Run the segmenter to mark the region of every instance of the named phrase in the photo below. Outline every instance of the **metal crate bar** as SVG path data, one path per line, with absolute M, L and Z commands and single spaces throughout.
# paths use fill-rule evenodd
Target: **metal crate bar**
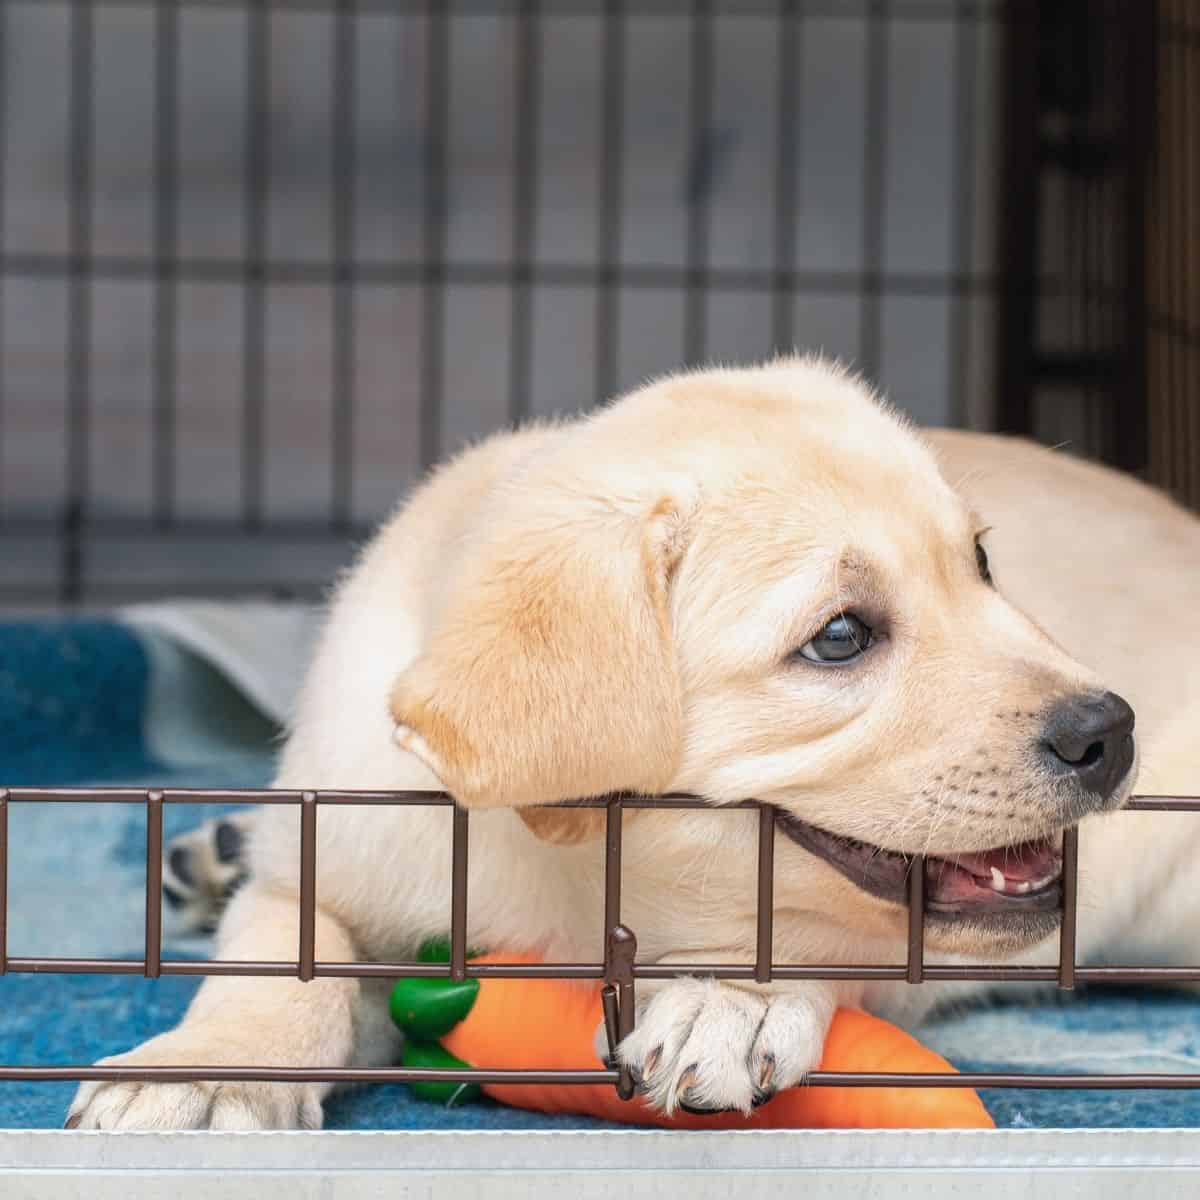
M 775 810 L 772 806 L 762 806 L 759 814 L 758 877 L 755 981 L 762 983 L 770 982 L 772 978 Z
M 316 875 L 317 800 L 316 793 L 308 791 L 303 793 L 301 805 L 299 959 L 297 974 L 302 981 L 311 981 L 314 977 L 315 941 Z
M 1063 907 L 1060 931 L 1060 945 L 1058 983 L 1061 989 L 1074 989 L 1077 975 L 1076 959 L 1078 854 L 1078 829 L 1071 828 L 1064 831 L 1062 851 L 1062 877 Z
M 777 291 L 854 294 L 867 290 L 907 296 L 992 295 L 997 285 L 996 277 L 955 272 L 890 271 L 879 268 L 832 270 L 675 266 L 667 264 L 536 262 L 489 263 L 455 259 L 444 262 L 438 273 L 447 283 L 510 288 L 521 286 L 576 288 L 586 287 L 667 290 L 706 288 L 713 292 L 771 294 Z M 151 281 L 175 276 L 190 282 L 237 283 L 244 281 L 246 268 L 238 259 L 96 254 L 88 257 L 24 252 L 0 253 L 0 277 L 68 280 L 81 276 L 99 279 Z M 361 284 L 375 286 L 418 284 L 429 280 L 430 264 L 422 261 L 298 261 L 266 257 L 255 270 L 255 277 L 274 286 Z M 1058 293 L 1053 278 L 1038 285 L 1050 296 Z M 1075 360 L 1045 360 L 1071 370 L 1080 364 Z M 1104 369 L 1098 359 L 1095 370 Z
M 193 1082 L 245 1082 L 363 1084 L 448 1082 L 524 1085 L 617 1083 L 619 1072 L 614 1067 L 578 1071 L 518 1069 L 341 1068 L 314 1069 L 270 1067 L 183 1066 L 135 1067 L 69 1065 L 65 1066 L 0 1066 L 0 1082 L 125 1081 L 168 1083 Z M 946 1073 L 832 1072 L 810 1072 L 803 1086 L 850 1087 L 1045 1089 L 1191 1090 L 1200 1087 L 1200 1074 L 1051 1074 L 983 1072 Z
M 695 795 L 598 797 L 568 802 L 565 807 L 605 810 L 604 961 L 591 963 L 471 963 L 467 958 L 469 816 L 447 793 L 418 791 L 88 788 L 20 788 L 0 789 L 0 972 L 19 974 L 64 973 L 161 976 L 225 976 L 299 978 L 483 978 L 603 980 L 603 1014 L 613 1047 L 633 1029 L 635 980 L 697 976 L 751 982 L 815 980 L 1037 982 L 1069 987 L 1089 983 L 1200 983 L 1200 966 L 1077 965 L 1078 834 L 1068 829 L 1063 838 L 1063 918 L 1057 965 L 994 964 L 955 966 L 927 963 L 924 945 L 925 859 L 915 855 L 908 876 L 908 952 L 905 964 L 775 964 L 772 953 L 775 807 L 750 800 L 715 806 Z M 164 961 L 161 956 L 162 812 L 166 803 L 224 804 L 232 802 L 295 805 L 300 808 L 300 936 L 296 961 Z M 142 960 L 6 956 L 6 875 L 10 846 L 7 817 L 10 803 L 133 803 L 146 808 L 146 946 Z M 323 804 L 451 807 L 451 957 L 448 963 L 321 962 L 315 954 L 317 811 Z M 637 937 L 621 923 L 621 862 L 624 809 L 672 811 L 755 810 L 758 815 L 756 944 L 753 961 L 740 963 L 637 963 Z M 0 1065 L 0 1080 L 239 1080 L 339 1082 L 428 1081 L 534 1083 L 613 1083 L 624 1097 L 632 1096 L 635 1084 L 628 1068 L 613 1066 L 594 1071 L 439 1071 L 395 1069 L 165 1066 L 160 1068 Z M 817 1072 L 808 1081 L 817 1086 L 1072 1088 L 1184 1088 L 1200 1086 L 1200 1075 L 1005 1073 L 923 1075 Z M 1143 796 L 1128 802 L 1130 812 L 1200 812 L 1200 797 Z
M 920 984 L 924 977 L 924 909 L 925 858 L 917 854 L 910 862 L 908 877 L 908 953 L 905 978 L 909 984 Z
M 8 895 L 7 878 L 8 856 L 8 802 L 9 798 L 7 789 L 0 788 L 0 977 L 8 972 L 7 939 L 7 901 Z
M 162 881 L 163 853 L 162 792 L 153 790 L 146 793 L 146 866 L 144 974 L 146 978 L 158 978 L 161 973 Z
M 466 810 L 456 806 L 453 811 L 452 822 L 452 882 L 451 893 L 449 978 L 460 981 L 466 978 L 469 847 L 468 815 Z

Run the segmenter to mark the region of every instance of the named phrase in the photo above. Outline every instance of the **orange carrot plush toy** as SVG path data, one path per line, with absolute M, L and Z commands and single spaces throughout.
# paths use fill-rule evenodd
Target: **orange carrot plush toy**
M 391 1016 L 407 1035 L 403 1062 L 406 1067 L 507 1069 L 530 1068 L 573 1070 L 600 1068 L 592 1040 L 602 1014 L 599 986 L 555 980 L 495 979 L 456 981 L 424 978 L 398 981 L 391 996 Z M 621 1101 L 612 1085 L 484 1085 L 482 1092 L 508 1105 L 552 1113 L 576 1113 L 617 1122 L 681 1129 L 802 1128 L 991 1128 L 994 1124 L 975 1091 L 968 1088 L 914 1088 L 794 1087 L 779 1093 L 747 1116 L 735 1112 L 706 1115 L 677 1112 L 668 1117 L 639 1098 Z M 891 1024 L 857 1010 L 839 1009 L 830 1028 L 820 1070 L 842 1072 L 953 1073 L 949 1063 Z M 477 1095 L 479 1090 L 458 1084 L 417 1084 L 413 1090 L 429 1099 L 458 1103 Z M 531 963 L 539 960 L 528 955 L 494 954 L 474 957 L 476 963 Z M 446 960 L 445 943 L 429 943 L 421 952 L 422 961 Z

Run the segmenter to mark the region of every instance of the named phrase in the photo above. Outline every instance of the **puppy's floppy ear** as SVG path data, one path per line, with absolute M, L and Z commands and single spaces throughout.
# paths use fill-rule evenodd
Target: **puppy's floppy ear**
M 690 506 L 668 495 L 648 507 L 596 502 L 554 504 L 543 494 L 538 512 L 499 517 L 501 531 L 466 553 L 446 607 L 422 655 L 397 679 L 390 702 L 398 742 L 423 760 L 459 802 L 470 807 L 522 806 L 621 791 L 660 792 L 670 784 L 681 748 L 681 702 L 669 608 L 670 579 L 685 547 Z M 589 836 L 597 814 L 569 809 L 528 822 L 538 835 L 560 841 Z

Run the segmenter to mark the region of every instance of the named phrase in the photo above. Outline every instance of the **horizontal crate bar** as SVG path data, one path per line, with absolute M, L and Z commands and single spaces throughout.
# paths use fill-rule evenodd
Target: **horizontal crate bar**
M 144 960 L 70 958 L 62 957 L 24 957 L 9 957 L 8 974 L 84 974 L 143 975 L 146 968 Z M 216 960 L 188 961 L 175 961 L 163 960 L 160 964 L 160 975 L 233 975 L 257 977 L 296 977 L 299 967 L 298 962 L 264 961 L 231 962 Z
M 7 972 L 15 974 L 91 974 L 141 975 L 145 968 L 144 960 L 67 958 L 63 957 L 9 957 Z M 301 968 L 298 961 L 161 960 L 161 975 L 202 975 L 298 977 Z M 314 978 L 451 978 L 449 963 L 425 963 L 315 962 L 313 966 Z M 467 978 L 601 979 L 604 972 L 602 964 L 569 964 L 557 963 L 475 964 L 467 963 L 465 970 Z
M 303 790 L 259 788 L 234 789 L 107 787 L 10 787 L 4 789 L 11 802 L 124 803 L 145 804 L 149 793 L 161 794 L 163 803 L 206 803 L 301 804 L 304 794 Z M 335 805 L 371 805 L 376 804 L 453 806 L 454 799 L 446 792 L 407 789 L 391 790 L 326 789 L 315 792 L 316 803 Z M 693 794 L 680 793 L 661 796 L 621 796 L 624 809 L 699 810 L 722 811 L 762 808 L 762 802 L 751 799 L 727 802 L 711 801 Z M 1147 795 L 1132 797 L 1121 811 L 1200 812 L 1200 796 L 1169 796 Z M 605 809 L 611 802 L 611 797 L 594 797 L 566 801 L 547 807 Z
M 464 967 L 465 978 L 556 979 L 601 979 L 605 976 L 603 964 L 473 964 L 469 962 Z M 451 978 L 450 965 L 446 963 L 381 964 L 377 963 L 316 963 L 315 977 L 380 978 Z
M 907 973 L 905 966 L 811 965 L 771 964 L 772 980 L 904 980 Z M 702 976 L 708 978 L 732 980 L 755 980 L 755 964 L 715 964 L 685 963 L 671 965 L 639 964 L 634 967 L 634 978 L 662 980 L 688 976 Z
M 1200 811 L 1200 797 L 1140 796 L 1131 799 L 1121 811 L 1160 812 L 1193 812 Z
M 146 964 L 142 960 L 41 957 L 9 957 L 7 972 L 33 974 L 143 974 Z M 908 971 L 905 965 L 772 964 L 772 977 L 777 980 L 848 980 L 871 981 L 906 980 Z M 466 963 L 466 978 L 559 979 L 603 979 L 604 964 L 502 963 L 478 964 Z M 392 963 L 316 962 L 312 971 L 315 978 L 451 978 L 449 963 Z M 934 981 L 1019 982 L 1057 982 L 1058 966 L 924 966 L 924 979 Z M 299 976 L 299 961 L 161 961 L 161 975 Z M 1109 966 L 1077 968 L 1076 981 L 1083 983 L 1168 983 L 1200 982 L 1200 967 Z M 634 967 L 634 978 L 661 980 L 692 976 L 720 979 L 755 980 L 756 964 L 720 964 L 688 963 L 671 965 L 641 964 Z
M 334 1083 L 475 1083 L 525 1085 L 616 1083 L 617 1069 L 570 1070 L 382 1068 L 303 1068 L 203 1066 L 134 1067 L 78 1065 L 56 1066 L 0 1066 L 0 1082 L 135 1081 L 164 1083 L 207 1082 Z M 1078 1090 L 1101 1089 L 1138 1090 L 1200 1090 L 1200 1074 L 1093 1074 L 972 1072 L 952 1073 L 818 1072 L 806 1076 L 806 1086 L 829 1087 L 882 1087 L 958 1089 L 963 1088 Z
M 263 525 L 247 526 L 240 516 L 220 517 L 137 516 L 85 513 L 79 525 L 80 530 L 96 538 L 145 538 L 157 544 L 239 538 L 254 544 L 306 543 L 313 541 L 351 540 L 361 539 L 373 533 L 376 526 L 366 521 L 335 529 L 328 518 L 294 517 L 274 517 Z M 63 537 L 63 522 L 58 516 L 15 513 L 4 517 L 0 524 L 0 534 L 7 537 Z
M 888 10 L 889 21 L 912 22 L 958 20 L 1002 21 L 1001 0 L 908 0 L 903 6 Z M 457 19 L 510 16 L 516 12 L 521 0 L 454 0 L 449 15 Z M 778 18 L 778 0 L 726 0 L 714 6 L 715 14 L 773 20 Z M 428 0 L 356 0 L 358 15 L 421 15 L 427 11 Z M 846 0 L 806 0 L 804 14 L 805 19 L 867 19 L 866 11 L 847 11 Z M 637 15 L 685 19 L 691 14 L 691 0 L 638 0 Z M 556 19 L 606 16 L 611 10 L 611 0 L 576 0 L 553 13 Z M 329 14 L 334 0 L 267 0 L 272 11 Z M 245 12 L 248 6 L 263 0 L 174 0 L 180 7 Z M 156 7 L 164 0 L 86 0 L 97 9 L 132 9 Z M 1 0 L 10 6 L 65 7 L 80 0 Z
M 52 1082 L 59 1081 L 138 1081 L 168 1083 L 197 1082 L 240 1082 L 247 1081 L 289 1083 L 307 1082 L 320 1083 L 425 1083 L 460 1082 L 510 1084 L 584 1084 L 615 1083 L 618 1074 L 615 1069 L 551 1070 L 508 1070 L 404 1068 L 306 1068 L 203 1066 L 125 1067 L 83 1066 L 37 1067 L 0 1066 L 0 1081 Z
M 159 789 L 164 804 L 216 804 L 239 803 L 275 805 L 301 805 L 304 793 L 300 791 L 272 789 L 174 789 Z M 95 803 L 146 804 L 147 788 L 41 788 L 19 787 L 9 789 L 9 799 L 14 802 L 37 803 Z M 325 791 L 317 794 L 317 804 L 338 806 L 376 805 L 453 807 L 454 801 L 447 793 L 431 791 Z
M 988 295 L 1001 291 L 1001 279 L 996 275 L 937 272 L 835 271 L 717 268 L 709 270 L 666 265 L 449 262 L 443 268 L 445 285 L 511 287 L 621 287 L 660 290 L 701 288 L 706 291 L 772 294 L 779 291 L 858 294 L 865 292 L 915 296 Z M 419 285 L 427 279 L 429 267 L 424 262 L 299 262 L 271 260 L 248 264 L 240 259 L 159 258 L 125 256 L 11 253 L 0 256 L 0 275 L 11 278 L 107 280 L 143 282 L 167 279 L 177 282 L 244 284 L 250 282 L 278 286 L 377 285 Z

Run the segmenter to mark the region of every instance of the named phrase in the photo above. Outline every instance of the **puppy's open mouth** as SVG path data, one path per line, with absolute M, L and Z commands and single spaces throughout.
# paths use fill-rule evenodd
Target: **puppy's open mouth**
M 1005 847 L 925 859 L 925 909 L 932 914 L 977 916 L 1056 911 L 1062 904 L 1062 860 L 1057 840 L 1048 838 Z M 828 862 L 860 888 L 880 898 L 905 905 L 908 877 L 913 857 L 822 830 L 777 809 L 777 828 L 801 847 Z

